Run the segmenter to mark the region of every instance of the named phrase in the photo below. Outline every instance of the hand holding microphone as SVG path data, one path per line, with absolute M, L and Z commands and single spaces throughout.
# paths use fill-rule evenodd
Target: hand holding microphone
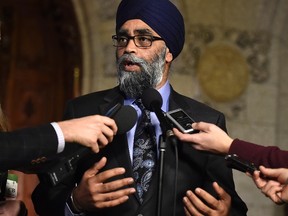
M 66 142 L 74 142 L 79 143 L 86 147 L 90 147 L 93 152 L 98 153 L 100 149 L 105 147 L 109 143 L 113 141 L 113 137 L 117 134 L 122 134 L 132 128 L 136 121 L 137 115 L 135 111 L 132 107 L 128 106 L 123 106 L 118 103 L 109 110 L 104 116 L 100 115 L 93 115 L 85 117 L 80 118 L 72 119 L 68 121 L 62 121 L 58 123 L 63 133 Z
M 105 116 L 98 116 L 105 120 L 109 119 L 112 121 L 114 120 L 117 126 L 117 133 L 113 125 L 111 129 L 107 128 L 108 123 L 100 133 L 104 137 L 98 136 L 96 140 L 92 141 L 93 143 L 97 143 L 93 150 L 95 153 L 94 149 L 98 147 L 98 142 L 104 143 L 108 144 L 109 138 L 112 141 L 114 135 L 114 131 L 119 135 L 123 134 L 130 130 L 135 124 L 137 120 L 137 114 L 134 108 L 130 106 L 122 106 L 121 104 L 117 104 L 109 109 Z M 48 164 L 47 168 L 40 167 L 39 171 L 37 170 L 32 170 L 37 173 L 41 173 L 44 175 L 39 176 L 40 181 L 45 182 L 51 185 L 56 185 L 64 179 L 68 177 L 75 170 L 77 162 L 82 158 L 86 156 L 91 153 L 91 149 L 84 147 L 80 147 L 78 150 L 69 155 L 64 157 L 52 164 Z M 107 138 L 107 134 L 111 135 L 113 132 L 113 136 Z
M 114 120 L 108 117 L 99 115 L 94 115 L 85 117 L 78 118 L 67 121 L 57 122 L 61 129 L 65 138 L 65 141 L 70 143 L 74 142 L 79 143 L 86 147 L 90 147 L 93 152 L 98 153 L 100 148 L 104 147 L 110 142 L 112 142 L 114 136 L 117 132 L 118 128 Z

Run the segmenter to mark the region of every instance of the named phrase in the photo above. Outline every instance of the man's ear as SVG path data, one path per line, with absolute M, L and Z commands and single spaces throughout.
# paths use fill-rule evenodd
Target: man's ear
M 168 61 L 168 63 L 172 62 L 173 58 L 173 54 L 169 51 L 169 48 L 167 48 L 166 54 L 166 58 L 165 59 L 167 63 Z

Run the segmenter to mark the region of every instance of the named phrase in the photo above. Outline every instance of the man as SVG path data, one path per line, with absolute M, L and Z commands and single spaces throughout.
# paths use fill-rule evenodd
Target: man
M 139 123 L 123 136 L 116 135 L 110 144 L 96 155 L 84 157 L 79 161 L 75 175 L 53 188 L 49 188 L 42 183 L 35 190 L 32 197 L 36 211 L 40 215 L 70 215 L 76 214 L 95 215 L 132 215 L 156 215 L 158 210 L 164 215 L 185 215 L 182 199 L 187 190 L 199 187 L 213 195 L 206 200 L 206 207 L 213 210 L 213 215 L 222 215 L 222 207 L 227 215 L 246 215 L 247 208 L 235 191 L 231 170 L 227 168 L 222 157 L 214 155 L 203 154 L 183 143 L 178 144 L 178 167 L 176 173 L 176 157 L 173 145 L 167 145 L 164 162 L 163 185 L 163 193 L 161 201 L 157 204 L 158 179 L 159 171 L 159 153 L 153 152 L 154 142 L 161 133 L 159 122 L 153 112 L 150 113 L 142 107 L 141 103 L 138 99 L 144 90 L 151 87 L 157 89 L 161 95 L 163 100 L 162 110 L 166 111 L 181 108 L 198 120 L 204 120 L 216 124 L 225 129 L 225 120 L 223 114 L 210 108 L 205 105 L 181 95 L 174 91 L 168 81 L 169 71 L 172 62 L 180 53 L 183 47 L 185 31 L 182 15 L 174 5 L 168 0 L 123 0 L 118 7 L 116 22 L 116 35 L 112 37 L 116 48 L 117 66 L 119 85 L 113 89 L 92 93 L 69 102 L 66 117 L 70 118 L 97 113 L 104 113 L 114 104 L 119 103 L 133 106 L 137 110 L 139 117 Z M 215 180 L 232 197 L 230 202 L 221 202 L 222 197 L 218 197 L 212 185 Z M 152 121 L 145 124 L 141 125 L 143 119 Z M 144 159 L 146 150 L 149 150 L 148 159 Z M 218 203 L 217 207 L 209 205 L 211 202 Z M 140 177 L 143 170 L 137 168 L 145 169 L 144 177 Z M 150 136 L 150 139 L 139 137 L 143 135 Z

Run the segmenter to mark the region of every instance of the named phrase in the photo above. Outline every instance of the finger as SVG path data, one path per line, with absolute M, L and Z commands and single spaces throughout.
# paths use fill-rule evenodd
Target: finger
M 97 142 L 100 148 L 102 148 L 106 146 L 109 142 L 109 141 L 106 136 L 102 133 L 100 134 L 99 134 Z
M 173 131 L 174 133 L 177 137 L 182 135 L 183 133 L 180 132 L 177 128 L 173 128 Z
M 123 189 L 107 193 L 101 194 L 95 194 L 95 198 L 94 196 L 95 201 L 100 202 L 106 202 L 106 206 L 108 206 L 110 202 L 121 199 L 123 197 L 128 196 L 135 193 L 136 192 L 135 188 L 126 188 L 124 189 Z
M 193 216 L 196 215 L 208 214 L 212 210 L 201 201 L 193 192 L 189 190 L 189 191 L 186 192 L 187 199 L 188 198 L 193 206 L 192 205 L 190 209 L 189 207 L 190 212 Z M 198 188 L 195 190 L 196 191 Z
M 278 187 L 281 186 L 279 182 L 273 180 L 269 180 L 265 186 L 261 188 L 261 191 L 266 194 L 268 194 L 270 191 L 270 193 Z M 282 187 L 281 188 L 282 190 Z
M 108 126 L 114 133 L 114 136 L 117 132 L 118 128 L 116 124 L 115 120 L 108 117 L 105 117 L 105 120 L 104 124 Z
M 282 188 L 282 187 L 278 182 L 274 181 L 270 181 L 265 185 L 266 186 L 262 188 L 261 191 L 265 196 L 269 197 L 272 201 L 276 203 L 281 202 L 281 200 L 277 195 L 278 192 L 281 192 Z
M 95 203 L 95 207 L 98 208 L 107 208 L 117 206 L 125 202 L 129 199 L 129 196 L 122 196 L 122 197 L 109 201 L 97 202 Z
M 97 192 L 101 193 L 105 193 L 117 190 L 117 189 L 122 188 L 126 186 L 128 186 L 134 183 L 134 179 L 132 178 L 126 178 L 122 179 L 116 180 L 115 181 L 103 184 L 98 188 Z
M 213 124 L 204 122 L 197 122 L 192 124 L 192 128 L 198 130 L 205 132 L 209 131 L 211 126 L 212 128 L 213 126 Z
M 188 196 L 185 196 L 183 199 L 184 207 L 191 213 L 193 213 L 193 210 L 195 212 L 194 208 L 195 210 L 195 208 L 192 203 L 190 199 L 191 197 L 191 195 L 188 199 Z M 188 192 L 187 190 L 187 193 L 190 193 L 190 191 Z
M 100 151 L 99 146 L 97 142 L 97 140 L 95 143 L 91 145 L 91 149 L 94 153 L 98 153 Z
M 184 206 L 184 208 L 185 216 L 191 216 L 193 215 L 189 213 L 188 209 Z
M 193 199 L 190 194 L 190 190 L 188 193 L 188 191 L 186 192 L 190 195 L 184 197 L 183 200 L 184 206 L 184 210 L 187 216 L 188 215 L 192 215 L 190 216 L 194 215 L 192 216 L 199 214 L 200 214 L 197 210 L 193 205 L 192 201 L 189 199 Z
M 113 130 L 109 127 L 105 125 L 102 129 L 103 134 L 104 134 L 108 141 L 108 142 L 112 142 L 113 138 L 115 134 Z
M 185 134 L 179 131 L 178 129 L 174 128 L 173 127 L 173 131 L 175 135 L 176 136 L 177 136 L 179 140 L 184 142 L 195 143 L 193 144 L 197 143 L 197 136 L 199 136 L 199 134 Z
M 277 201 L 273 201 L 278 205 L 281 205 L 285 203 L 285 202 L 282 198 L 282 190 L 281 192 L 277 192 L 275 195 L 275 200 Z
M 84 177 L 89 178 L 95 176 L 99 171 L 100 170 L 106 165 L 107 159 L 106 157 L 102 157 L 99 162 L 96 163 L 89 169 L 84 173 Z
M 280 169 L 275 169 L 267 168 L 261 165 L 259 168 L 259 169 L 261 172 L 262 173 L 266 176 L 266 174 L 269 178 L 270 179 L 277 178 L 278 176 L 278 172 L 276 171 Z
M 213 187 L 216 193 L 217 193 L 220 200 L 231 201 L 231 198 L 229 194 L 227 193 L 226 192 L 222 187 L 221 188 L 217 182 L 213 182 Z M 213 207 L 216 208 L 216 206 Z
M 210 194 L 206 192 L 206 191 L 199 188 L 196 188 L 195 191 L 198 197 L 202 198 L 209 206 L 205 205 L 201 200 L 201 204 L 197 205 L 198 207 L 197 206 L 198 210 L 200 208 L 202 213 L 209 213 L 211 211 L 211 207 L 212 209 L 216 209 L 217 208 L 218 200 Z
M 262 188 L 267 184 L 267 180 L 261 178 L 260 172 L 258 171 L 254 171 L 253 176 L 252 174 L 252 178 L 254 182 L 257 187 L 257 188 L 261 189 Z
M 94 184 L 106 182 L 113 177 L 120 176 L 118 175 L 123 175 L 125 172 L 125 168 L 121 167 L 117 167 L 119 168 L 115 168 L 108 170 L 104 171 L 98 174 L 93 177 Z

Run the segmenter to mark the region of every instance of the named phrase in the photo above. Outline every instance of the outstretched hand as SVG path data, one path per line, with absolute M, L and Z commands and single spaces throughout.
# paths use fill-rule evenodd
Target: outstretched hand
M 127 197 L 135 192 L 135 188 L 128 186 L 134 183 L 133 178 L 125 178 L 112 181 L 109 182 L 108 180 L 114 177 L 121 175 L 125 173 L 125 168 L 116 168 L 105 171 L 99 173 L 99 171 L 106 165 L 107 159 L 104 157 L 97 163 L 92 167 L 85 172 L 79 185 L 74 189 L 73 194 L 74 199 L 75 203 L 79 209 L 87 211 L 92 211 L 98 209 L 112 207 L 116 206 L 127 201 L 129 197 Z
M 219 186 L 215 181 L 213 184 L 214 191 L 215 190 L 218 195 L 219 199 L 217 199 L 204 190 L 199 188 L 196 188 L 194 194 L 191 190 L 187 191 L 186 195 L 183 199 L 184 205 L 184 209 L 186 216 L 198 216 L 202 215 L 213 216 L 228 216 L 229 214 L 231 203 L 231 198 L 229 194 L 225 192 L 223 188 Z M 203 199 L 206 203 L 202 202 Z

